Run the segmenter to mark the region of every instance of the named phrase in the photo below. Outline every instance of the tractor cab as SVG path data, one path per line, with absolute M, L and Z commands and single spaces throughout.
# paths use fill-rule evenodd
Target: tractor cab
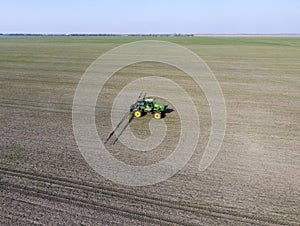
M 155 102 L 154 98 L 150 97 L 149 98 L 145 98 L 145 102 L 147 103 L 151 103 Z
M 137 102 L 137 106 L 142 107 L 146 106 L 145 105 L 145 101 L 143 100 L 138 100 Z
M 146 109 L 149 109 L 147 110 L 152 111 L 154 107 L 154 98 L 147 98 L 146 100 L 145 98 Z

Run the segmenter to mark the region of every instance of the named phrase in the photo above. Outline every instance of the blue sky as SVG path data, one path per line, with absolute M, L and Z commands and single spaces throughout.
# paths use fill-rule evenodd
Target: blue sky
M 98 0 L 53 0 L 49 1 L 35 0 L 3 0 L 0 4 L 0 33 L 124 33 L 223 33 L 265 33 L 300 33 L 300 0 L 295 0 L 196 0 L 123 0 L 110 0 L 104 1 Z

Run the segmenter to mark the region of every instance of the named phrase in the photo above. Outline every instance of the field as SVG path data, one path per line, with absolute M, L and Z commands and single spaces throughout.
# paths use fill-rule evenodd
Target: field
M 96 111 L 96 123 L 100 138 L 104 140 L 112 129 L 110 114 L 110 108 L 115 97 L 125 84 L 145 76 L 163 76 L 176 82 L 186 89 L 196 105 L 199 115 L 201 135 L 196 150 L 187 165 L 174 176 L 163 182 L 149 186 L 135 187 L 116 184 L 99 175 L 89 166 L 80 153 L 74 137 L 72 123 L 72 106 L 75 91 L 81 77 L 89 65 L 103 53 L 122 44 L 151 38 L 127 37 L 0 37 L 0 194 L 0 225 L 36 224 L 93 225 L 97 224 L 116 225 L 254 225 L 300 225 L 300 38 L 284 37 L 173 37 L 156 39 L 173 42 L 188 48 L 199 55 L 208 65 L 220 83 L 225 98 L 227 113 L 226 132 L 220 152 L 210 167 L 204 173 L 197 170 L 208 140 L 211 123 L 210 109 L 204 94 L 194 82 L 178 69 L 168 65 L 152 62 L 144 62 L 131 65 L 117 72 L 106 84 L 97 102 Z M 163 119 L 168 127 L 168 132 L 163 143 L 151 152 L 139 152 L 131 150 L 118 141 L 113 145 L 109 143 L 105 146 L 115 157 L 126 163 L 136 165 L 149 165 L 166 158 L 175 147 L 180 135 L 180 119 L 175 109 Z M 130 128 L 137 137 L 144 138 L 150 135 L 148 125 L 151 115 L 132 120 Z

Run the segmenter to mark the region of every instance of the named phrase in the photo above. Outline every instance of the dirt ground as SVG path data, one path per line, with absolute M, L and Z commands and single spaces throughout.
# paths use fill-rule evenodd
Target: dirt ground
M 204 173 L 197 170 L 209 137 L 211 122 L 210 110 L 204 94 L 194 82 L 178 69 L 158 63 L 138 63 L 122 69 L 107 82 L 97 102 L 96 111 L 96 125 L 100 137 L 103 141 L 112 129 L 110 111 L 114 99 L 124 85 L 138 78 L 157 75 L 172 79 L 183 87 L 193 99 L 199 113 L 200 127 L 200 138 L 194 154 L 186 166 L 170 179 L 152 186 L 134 187 L 115 184 L 96 173 L 85 161 L 78 148 L 74 137 L 72 123 L 72 106 L 75 90 L 83 73 L 96 58 L 113 47 L 140 39 L 135 38 L 55 37 L 29 38 L 0 37 L 0 162 L 0 225 L 36 224 L 41 225 L 244 225 L 300 225 L 300 75 L 300 38 L 244 37 L 225 37 L 169 38 L 164 40 L 178 43 L 197 53 L 209 66 L 217 78 L 223 91 L 227 110 L 226 133 L 220 152 L 210 167 Z M 163 143 L 152 151 L 143 153 L 131 150 L 119 142 L 106 144 L 106 148 L 119 160 L 131 165 L 149 165 L 166 158 L 173 150 L 180 135 L 180 121 L 176 109 L 163 119 L 168 127 L 168 132 Z M 148 115 L 132 121 L 130 128 L 137 137 L 144 138 L 150 135 L 148 124 L 152 116 Z

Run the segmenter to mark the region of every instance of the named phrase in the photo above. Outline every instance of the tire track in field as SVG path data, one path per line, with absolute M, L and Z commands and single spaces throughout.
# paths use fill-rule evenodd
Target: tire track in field
M 81 190 L 92 194 L 98 194 L 107 198 L 114 198 L 127 204 L 129 201 L 142 204 L 140 206 L 149 207 L 154 207 L 158 209 L 164 208 L 175 211 L 182 211 L 197 216 L 201 215 L 220 219 L 225 219 L 236 222 L 265 225 L 297 225 L 293 222 L 279 222 L 273 219 L 259 217 L 231 212 L 225 210 L 207 207 L 202 207 L 187 203 L 179 203 L 157 198 L 144 196 L 128 192 L 120 191 L 115 189 L 93 184 L 74 181 L 67 179 L 39 175 L 0 167 L 0 173 L 9 176 L 29 179 L 34 181 L 57 185 L 64 188 L 77 189 L 79 195 Z M 121 207 L 95 202 L 83 197 L 71 197 L 68 195 L 57 193 L 53 195 L 50 191 L 46 191 L 38 188 L 30 188 L 25 186 L 13 184 L 7 184 L 5 185 L 0 185 L 3 189 L 10 189 L 22 193 L 48 199 L 66 203 L 71 203 L 80 206 L 103 210 L 126 217 L 134 217 L 135 219 L 144 221 L 146 220 L 150 223 L 179 224 L 187 224 L 181 219 L 177 219 L 173 216 L 165 217 L 154 213 L 144 212 L 138 209 L 132 210 L 125 205 Z
M 13 189 L 14 191 L 28 195 L 35 196 L 40 198 L 47 199 L 54 201 L 60 202 L 62 203 L 75 205 L 84 208 L 90 208 L 99 211 L 108 212 L 108 213 L 124 217 L 131 219 L 135 219 L 143 222 L 159 224 L 168 225 L 182 225 L 183 222 L 172 219 L 161 217 L 159 215 L 147 214 L 125 208 L 125 207 L 121 208 L 111 205 L 107 205 L 102 203 L 98 203 L 88 200 L 80 198 L 77 198 L 66 196 L 59 194 L 53 195 L 48 192 L 45 192 L 38 189 L 31 189 L 18 187 L 14 186 Z
M 16 214 L 16 212 L 13 213 L 15 214 L 1 214 L 0 212 L 0 221 L 1 225 L 18 225 L 16 224 L 22 222 L 22 225 L 42 225 L 46 226 L 47 225 L 30 219 L 25 219 L 25 216 L 23 216 L 20 214 Z
M 49 204 L 42 204 L 40 197 L 26 196 L 25 197 L 23 192 L 23 196 L 16 197 L 12 197 L 8 194 L 2 195 L 7 199 L 12 200 L 16 202 L 24 204 L 26 209 L 29 213 L 29 215 L 23 213 L 19 210 L 13 209 L 13 212 L 9 210 L 5 212 L 6 211 L 0 211 L 0 219 L 6 218 L 8 222 L 15 221 L 20 221 L 24 224 L 29 222 L 32 225 L 49 225 L 49 222 L 51 222 L 52 217 L 46 219 L 44 218 L 40 220 L 35 217 L 37 216 L 32 216 L 31 212 L 37 213 L 37 208 L 40 212 L 42 210 L 46 213 L 54 214 L 54 218 L 59 217 L 60 221 L 55 221 L 55 224 L 60 225 L 98 225 L 101 218 L 101 224 L 108 225 L 119 225 L 118 220 L 113 222 L 106 219 L 103 219 L 103 215 L 99 216 L 95 216 L 95 212 L 91 212 L 87 213 L 83 210 L 87 208 L 82 208 L 78 206 L 71 206 L 67 203 L 62 203 L 69 206 L 60 207 L 60 203 L 53 204 L 53 201 Z M 8 225 L 8 223 L 3 222 L 3 225 Z M 13 188 L 11 193 L 15 194 Z M 129 218 L 129 222 L 133 221 Z M 112 214 L 106 213 L 110 216 Z M 66 213 L 67 215 L 67 222 L 66 219 Z M 138 220 L 139 224 L 142 223 Z M 43 222 L 47 222 L 46 224 Z M 65 216 L 62 218 L 60 217 Z
M 3 107 L 16 109 L 20 109 L 32 111 L 48 112 L 57 113 L 70 114 L 71 112 L 71 110 L 59 109 L 46 107 L 36 106 L 23 105 L 13 104 L 1 103 L 0 106 Z
M 36 101 L 24 100 L 20 99 L 0 98 L 0 106 L 4 108 L 10 108 L 23 109 L 33 111 L 49 112 L 62 113 L 71 113 L 72 111 L 73 103 L 65 102 L 47 102 L 38 100 Z M 107 106 L 95 106 L 95 109 L 103 111 L 106 113 L 111 111 L 111 107 Z M 117 109 L 121 112 L 123 112 L 123 109 Z
M 99 203 L 83 198 L 79 197 L 75 198 L 70 196 L 56 193 L 57 194 L 52 194 L 51 192 L 40 189 L 24 186 L 16 185 L 6 183 L 4 184 L 0 184 L 1 189 L 7 189 L 11 191 L 16 192 L 23 194 L 27 196 L 33 196 L 39 198 L 46 199 L 67 204 L 72 204 L 84 208 L 89 208 L 100 211 L 107 212 L 112 214 L 117 215 L 131 219 L 133 218 L 142 222 L 153 223 L 161 225 L 182 225 L 183 222 L 172 219 L 162 217 L 158 215 L 142 213 L 137 210 L 132 210 L 128 208 L 120 208 L 116 206 Z

